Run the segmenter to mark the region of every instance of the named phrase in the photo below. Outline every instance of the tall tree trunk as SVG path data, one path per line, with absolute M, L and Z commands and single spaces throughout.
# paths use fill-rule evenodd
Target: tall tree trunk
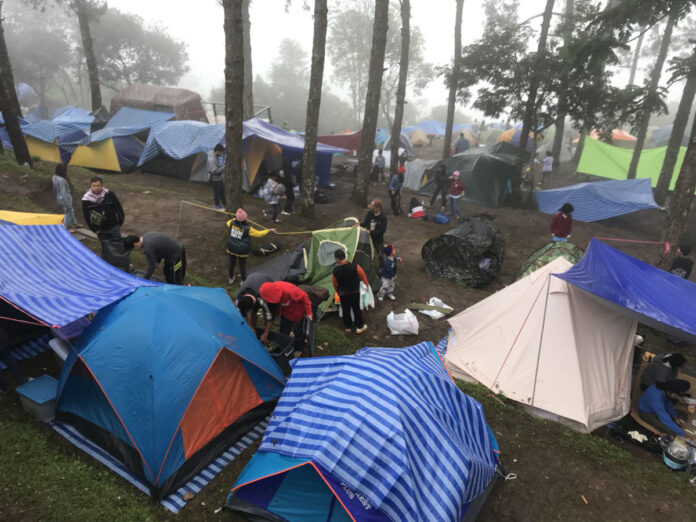
M 689 143 L 670 203 L 663 231 L 663 241 L 674 245 L 678 243 L 687 222 L 696 188 L 696 117 L 694 117 Z M 670 267 L 674 252 L 674 247 L 667 253 L 662 251 L 658 257 L 657 266 L 666 270 Z
M 254 117 L 253 96 L 253 75 L 252 66 L 251 43 L 251 32 L 250 14 L 249 12 L 251 0 L 243 0 L 243 20 L 244 42 L 244 98 L 243 102 L 244 120 Z
M 85 58 L 88 72 L 91 95 L 92 109 L 94 111 L 98 110 L 102 105 L 102 99 L 101 94 L 97 61 L 94 49 L 89 22 L 89 7 L 86 0 L 74 0 L 75 9 L 78 19 Z
M 634 85 L 640 54 L 644 38 L 644 29 L 645 28 L 641 27 L 639 37 L 636 43 L 636 47 L 634 53 L 628 82 L 628 86 Z
M 243 181 L 242 177 L 243 151 L 242 139 L 243 131 L 244 62 L 243 41 L 243 0 L 223 0 L 225 44 L 225 76 L 226 158 L 224 175 L 227 204 L 227 208 L 231 211 L 242 206 L 243 194 Z
M 21 107 L 18 100 L 15 81 L 13 75 L 9 54 L 6 46 L 2 24 L 4 22 L 4 18 L 0 17 L 0 32 L 2 32 L 2 36 L 0 39 L 0 68 L 3 72 L 2 74 L 6 85 L 8 85 L 8 94 L 12 103 L 15 107 L 16 112 L 19 117 L 22 117 Z M 0 0 L 0 11 L 1 13 L 4 2 Z
M 531 128 L 535 119 L 536 105 L 539 83 L 538 77 L 535 74 L 530 81 L 529 91 L 526 103 L 519 143 L 519 148 L 516 165 L 512 181 L 513 201 L 519 202 L 521 195 L 521 180 L 525 154 Z M 542 22 L 541 31 L 539 38 L 536 56 L 538 61 L 546 53 L 546 44 L 555 0 L 547 0 Z
M 558 103 L 558 117 L 555 126 L 554 140 L 552 146 L 552 151 L 554 170 L 558 170 L 560 166 L 560 158 L 565 129 L 565 122 L 567 111 L 567 92 L 569 80 L 566 74 L 561 80 L 561 86 L 559 90 Z M 574 17 L 574 0 L 566 0 L 565 11 L 565 27 L 564 42 L 567 44 L 572 33 Z
M 581 158 L 584 149 L 585 139 L 588 135 L 588 131 L 582 130 L 579 136 L 578 141 L 575 152 L 573 157 L 572 162 L 577 166 Z
M 669 17 L 664 32 L 657 58 L 650 77 L 649 92 L 650 97 L 655 95 L 659 86 L 659 82 L 663 66 L 666 59 L 671 40 L 673 29 L 678 19 L 675 9 Z M 635 179 L 640 158 L 646 138 L 651 115 L 648 111 L 644 111 L 641 121 L 634 148 L 632 157 L 627 176 L 628 179 Z
M 409 60 L 410 36 L 410 0 L 401 0 L 401 50 L 398 81 L 396 95 L 396 101 L 393 124 L 391 132 L 391 138 L 390 171 L 392 175 L 396 174 L 398 169 L 398 153 L 400 145 L 400 138 L 403 119 Z
M 449 158 L 452 139 L 452 128 L 454 124 L 454 118 L 456 99 L 456 95 L 460 73 L 461 55 L 461 30 L 463 7 L 464 0 L 456 0 L 456 7 L 454 37 L 454 50 L 452 74 L 451 75 L 448 101 L 446 126 L 443 147 L 442 160 Z
M 365 105 L 358 170 L 353 193 L 356 203 L 362 206 L 367 206 L 367 198 L 374 146 L 378 115 L 387 36 L 388 22 L 389 0 L 376 0 L 375 7 L 369 74 Z
M 664 205 L 671 181 L 673 177 L 675 167 L 685 131 L 687 126 L 690 112 L 696 92 L 696 69 L 687 78 L 681 100 L 673 123 L 673 127 L 666 151 L 665 156 L 655 190 L 655 199 L 659 205 Z M 694 52 L 694 58 L 696 58 L 696 49 Z
M 7 56 L 0 53 L 0 108 L 4 119 L 5 125 L 17 162 L 22 165 L 25 164 L 32 166 L 32 161 L 19 121 L 19 115 L 17 111 L 16 104 L 12 99 L 10 94 L 10 90 L 14 90 L 14 85 L 12 77 L 12 69 L 9 61 L 5 62 L 4 59 Z M 0 13 L 0 47 L 6 48 L 3 21 Z M 2 8 L 2 2 L 0 2 L 0 11 Z
M 315 173 L 317 139 L 325 58 L 326 39 L 328 19 L 328 13 L 327 0 L 315 0 L 314 11 L 314 29 L 309 91 L 307 105 L 304 152 L 302 166 L 302 215 L 309 217 L 314 217 Z

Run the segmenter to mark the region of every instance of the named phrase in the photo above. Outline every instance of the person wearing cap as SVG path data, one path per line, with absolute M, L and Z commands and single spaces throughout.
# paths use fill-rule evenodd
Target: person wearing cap
M 378 199 L 374 199 L 368 206 L 369 210 L 360 226 L 367 231 L 371 238 L 375 254 L 380 254 L 384 241 L 384 237 L 387 227 L 387 219 L 382 210 L 382 202 Z
M 335 251 L 336 266 L 332 274 L 332 281 L 334 288 L 340 299 L 341 310 L 346 333 L 350 333 L 355 327 L 355 334 L 361 334 L 367 330 L 367 326 L 363 320 L 362 312 L 360 308 L 360 284 L 361 280 L 369 289 L 369 281 L 362 267 L 356 263 L 347 261 L 345 252 L 341 247 Z
M 552 236 L 552 240 L 555 242 L 559 241 L 563 242 L 567 242 L 567 240 L 570 236 L 572 228 L 572 212 L 574 211 L 574 207 L 569 203 L 564 203 L 559 212 L 554 215 L 551 222 L 550 229 Z
M 224 183 L 224 157 L 223 159 L 224 148 L 222 144 L 217 144 L 212 151 L 207 152 L 207 159 L 208 181 L 212 188 L 213 192 L 214 208 L 217 210 L 224 210 L 226 206 L 226 199 Z
M 282 281 L 266 282 L 260 286 L 259 293 L 261 298 L 275 309 L 280 316 L 280 333 L 287 335 L 292 331 L 295 337 L 294 344 L 296 358 L 301 356 L 305 346 L 308 328 L 313 316 L 311 301 L 307 293 L 290 283 Z
M 460 180 L 460 171 L 454 171 L 452 175 L 448 178 L 450 182 L 449 189 L 450 206 L 452 214 L 458 218 L 461 218 L 459 203 L 465 192 L 465 188 L 464 183 Z
M 677 415 L 673 405 L 669 397 L 670 392 L 681 396 L 687 391 L 690 385 L 687 381 L 682 381 L 673 380 L 665 382 L 658 382 L 648 387 L 641 396 L 638 405 L 638 411 L 641 418 L 662 432 L 674 436 L 685 436 L 685 433 L 681 427 L 684 423 L 681 419 L 677 419 Z
M 256 327 L 258 312 L 261 311 L 264 317 L 265 323 L 265 329 L 259 338 L 264 345 L 267 342 L 274 318 L 274 313 L 269 305 L 260 295 L 260 289 L 263 284 L 267 283 L 274 282 L 273 276 L 263 273 L 252 273 L 243 282 L 235 298 L 235 303 L 242 315 L 254 331 Z
M 239 260 L 239 268 L 242 282 L 247 279 L 246 260 L 251 250 L 251 237 L 262 238 L 275 229 L 258 230 L 247 223 L 247 213 L 242 208 L 238 208 L 235 214 L 235 218 L 228 221 L 227 226 L 229 231 L 226 243 L 226 251 L 229 257 L 228 280 L 228 284 L 233 284 L 236 278 L 235 271 L 237 260 Z
M 378 293 L 378 300 L 382 302 L 385 296 L 389 299 L 393 301 L 395 300 L 394 292 L 395 288 L 395 282 L 397 270 L 397 262 L 401 262 L 402 258 L 394 256 L 395 250 L 394 245 L 385 245 L 382 250 L 384 260 L 379 271 L 382 282 L 381 287 Z
M 124 239 L 124 244 L 127 250 L 135 249 L 142 250 L 146 257 L 148 262 L 148 267 L 143 279 L 150 279 L 160 261 L 164 261 L 163 272 L 167 283 L 179 285 L 183 284 L 186 271 L 186 249 L 175 238 L 166 234 L 159 232 L 147 232 L 141 237 L 130 235 Z

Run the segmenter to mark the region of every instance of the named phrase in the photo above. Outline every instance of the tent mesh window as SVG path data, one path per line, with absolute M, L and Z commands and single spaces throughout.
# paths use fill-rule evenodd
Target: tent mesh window
M 348 250 L 346 246 L 338 242 L 329 240 L 325 240 L 320 243 L 317 252 L 317 258 L 320 264 L 324 266 L 331 266 L 335 265 L 335 251 L 341 249 L 347 254 Z

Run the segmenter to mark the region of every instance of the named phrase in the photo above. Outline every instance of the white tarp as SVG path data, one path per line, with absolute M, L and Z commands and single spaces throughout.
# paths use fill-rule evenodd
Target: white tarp
M 630 410 L 632 348 L 637 322 L 607 307 L 578 289 L 551 275 L 564 272 L 572 266 L 566 259 L 560 258 L 448 320 L 453 329 L 446 352 L 446 361 L 454 376 L 480 382 L 493 391 L 535 409 L 572 421 L 571 425 L 591 431 L 625 416 Z

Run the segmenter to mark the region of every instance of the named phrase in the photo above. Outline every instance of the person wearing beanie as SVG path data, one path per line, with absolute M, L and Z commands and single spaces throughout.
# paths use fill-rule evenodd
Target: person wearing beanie
M 450 182 L 449 189 L 450 204 L 452 215 L 461 218 L 459 203 L 465 192 L 465 188 L 464 183 L 460 180 L 460 171 L 454 171 L 452 175 L 448 178 Z
M 552 236 L 552 240 L 555 242 L 559 241 L 563 242 L 567 242 L 567 240 L 570 236 L 572 228 L 572 212 L 574 211 L 574 207 L 569 203 L 564 203 L 560 210 L 552 219 L 550 229 Z
M 394 291 L 395 289 L 395 282 L 397 271 L 397 262 L 404 261 L 399 257 L 395 257 L 395 250 L 394 246 L 388 244 L 383 247 L 382 252 L 384 259 L 379 272 L 382 282 L 381 287 L 378 293 L 378 300 L 382 302 L 386 294 L 389 300 L 395 301 Z
M 237 260 L 239 260 L 239 268 L 242 282 L 247 278 L 246 260 L 251 250 L 251 237 L 262 238 L 275 229 L 258 230 L 247 223 L 247 213 L 242 208 L 238 208 L 235 214 L 235 218 L 227 221 L 228 235 L 226 243 L 226 251 L 229 257 L 228 280 L 228 284 L 233 284 L 236 278 L 235 271 Z

